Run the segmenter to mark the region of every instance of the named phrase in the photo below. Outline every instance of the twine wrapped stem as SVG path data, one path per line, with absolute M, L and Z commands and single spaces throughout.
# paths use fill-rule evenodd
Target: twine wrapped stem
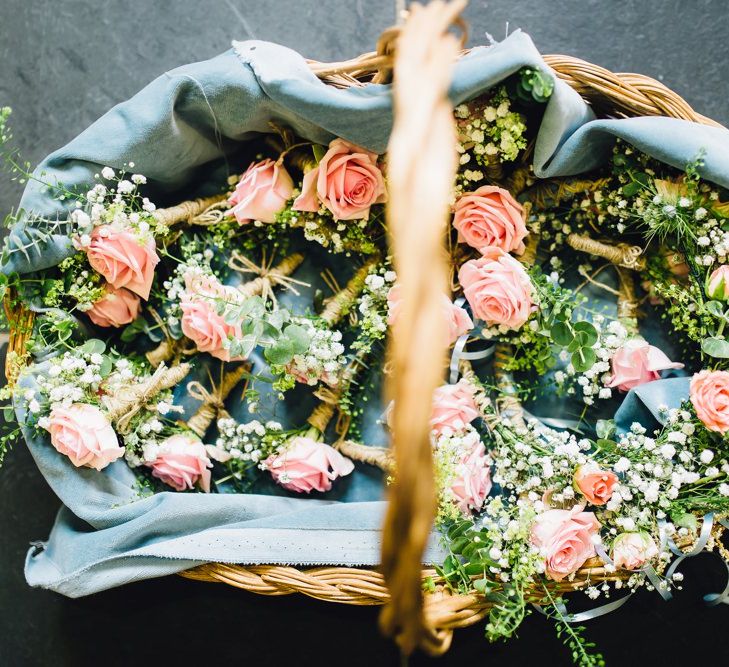
M 341 453 L 345 456 L 355 461 L 371 465 L 376 467 L 387 473 L 392 473 L 394 469 L 393 459 L 390 450 L 385 447 L 369 446 L 346 439 L 336 442 L 333 446 Z
M 336 325 L 341 319 L 352 307 L 364 288 L 366 279 L 372 267 L 376 264 L 376 260 L 371 260 L 365 264 L 355 273 L 342 290 L 338 292 L 329 299 L 319 317 L 330 327 Z
M 199 381 L 188 382 L 187 388 L 188 394 L 193 398 L 202 402 L 195 413 L 187 422 L 187 427 L 202 439 L 213 421 L 222 417 L 229 416 L 225 408 L 225 400 L 235 387 L 250 370 L 250 364 L 242 364 L 233 369 L 226 371 L 221 368 L 222 380 L 217 388 L 210 377 L 212 391 L 208 391 Z
M 388 343 L 393 372 L 386 378 L 386 395 L 395 400 L 392 416 L 392 438 L 397 475 L 388 489 L 389 502 L 383 530 L 382 570 L 392 598 L 379 619 L 384 632 L 395 637 L 404 653 L 409 655 L 418 644 L 428 649 L 439 642 L 423 616 L 421 569 L 423 551 L 428 540 L 436 508 L 430 428 L 433 390 L 442 382 L 442 361 L 446 348 L 441 298 L 447 287 L 448 271 L 443 245 L 449 217 L 449 204 L 456 171 L 456 128 L 447 92 L 460 42 L 447 32 L 466 5 L 459 0 L 449 3 L 435 1 L 424 7 L 413 2 L 408 19 L 397 37 L 393 88 L 394 124 L 388 147 L 388 223 L 394 266 L 403 295 L 403 309 L 394 326 Z
M 623 243 L 613 244 L 600 241 L 584 235 L 573 233 L 566 238 L 569 246 L 577 250 L 594 256 L 603 258 L 615 265 L 639 271 L 645 269 L 646 263 L 642 247 Z
M 146 380 L 118 389 L 114 395 L 103 396 L 102 401 L 107 410 L 107 415 L 111 422 L 115 424 L 117 432 L 122 435 L 128 433 L 133 417 L 151 401 L 161 391 L 172 388 L 181 382 L 189 372 L 190 364 L 180 364 L 169 368 L 162 365 Z
M 214 207 L 219 207 L 221 203 L 227 202 L 227 193 L 186 201 L 172 207 L 155 210 L 153 214 L 157 221 L 169 227 L 182 223 L 197 224 L 196 218 L 208 210 Z

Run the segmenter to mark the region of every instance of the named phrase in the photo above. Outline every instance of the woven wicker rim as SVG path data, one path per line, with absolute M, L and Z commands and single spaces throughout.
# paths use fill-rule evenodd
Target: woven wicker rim
M 305 569 L 279 565 L 244 565 L 209 563 L 180 573 L 184 577 L 200 581 L 225 583 L 258 594 L 275 596 L 300 593 L 319 600 L 356 605 L 385 605 L 390 599 L 382 574 L 375 570 L 349 567 L 320 567 Z M 647 76 L 631 73 L 615 73 L 579 59 L 563 55 L 546 55 L 543 59 L 556 75 L 569 85 L 603 117 L 663 116 L 682 119 L 712 126 L 722 126 L 693 110 L 687 102 L 663 84 Z M 470 626 L 487 616 L 490 606 L 483 597 L 473 594 L 452 594 L 432 570 L 423 570 L 422 576 L 436 586 L 425 597 L 424 618 L 433 631 L 421 646 L 431 654 L 437 655 L 448 651 L 454 628 Z M 378 44 L 378 50 L 347 61 L 332 63 L 309 62 L 312 71 L 324 82 L 335 87 L 361 86 L 369 82 L 383 83 L 390 82 L 397 28 L 392 28 L 384 33 Z M 23 355 L 32 328 L 33 314 L 9 293 L 4 304 L 10 327 L 10 332 L 5 372 L 9 384 L 15 383 L 19 370 L 16 355 Z M 571 580 L 554 584 L 554 591 L 564 593 L 584 587 L 587 581 L 625 579 L 626 573 L 607 573 L 599 559 L 592 559 Z

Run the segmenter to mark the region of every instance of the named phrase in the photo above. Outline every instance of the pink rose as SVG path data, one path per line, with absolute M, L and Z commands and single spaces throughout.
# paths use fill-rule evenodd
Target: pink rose
M 273 479 L 287 490 L 302 493 L 309 493 L 313 490 L 322 492 L 331 490 L 333 480 L 351 473 L 354 469 L 354 464 L 329 445 L 303 436 L 296 436 L 282 453 L 269 456 L 264 463 L 270 471 Z
M 673 362 L 659 349 L 650 345 L 644 340 L 640 338 L 634 338 L 629 340 L 620 348 L 614 354 L 611 361 L 612 369 L 612 375 L 606 386 L 615 387 L 622 391 L 628 391 L 633 388 L 660 378 L 660 371 L 683 368 L 683 364 Z
M 552 580 L 559 581 L 577 571 L 587 560 L 595 555 L 595 548 L 592 539 L 599 531 L 600 525 L 592 512 L 584 512 L 579 506 L 569 510 L 555 509 L 547 510 L 537 517 L 531 532 L 531 543 L 538 547 L 545 560 L 545 573 Z
M 629 532 L 618 535 L 613 542 L 613 547 L 612 560 L 617 568 L 628 570 L 636 570 L 642 567 L 645 563 L 658 554 L 658 548 L 648 533 L 644 532 Z
M 497 247 L 506 252 L 523 253 L 525 248 L 523 241 L 528 234 L 524 218 L 523 208 L 511 195 L 508 191 L 499 187 L 486 185 L 479 188 L 474 192 L 462 194 L 455 203 L 453 225 L 458 232 L 458 239 L 479 250 L 486 247 Z
M 442 300 L 443 316 L 446 322 L 448 339 L 448 345 L 452 345 L 459 337 L 469 332 L 474 327 L 473 322 L 465 309 L 456 305 L 446 296 L 442 294 Z M 401 285 L 394 285 L 388 292 L 387 298 L 388 310 L 388 325 L 393 326 L 402 308 Z
M 729 287 L 727 283 L 729 282 L 729 265 L 721 265 L 708 276 L 705 283 L 705 290 L 708 298 L 723 301 L 729 300 Z
M 144 298 L 148 300 L 154 276 L 154 270 L 159 260 L 156 250 L 155 242 L 152 237 L 142 241 L 132 230 L 115 230 L 109 224 L 94 228 L 90 244 L 86 249 L 89 262 L 92 268 L 104 277 L 115 289 L 124 287 Z
M 456 467 L 456 478 L 452 483 L 450 488 L 456 500 L 458 508 L 466 514 L 472 511 L 480 511 L 492 487 L 490 472 L 490 461 L 487 456 L 483 443 L 479 441 L 472 450 L 466 453 Z
M 462 430 L 480 415 L 475 400 L 475 389 L 471 384 L 462 378 L 457 384 L 446 384 L 439 387 L 433 392 L 433 406 L 431 420 L 431 428 L 439 434 L 447 430 L 454 432 Z
M 98 408 L 92 405 L 76 402 L 68 407 L 55 407 L 50 414 L 50 423 L 48 428 L 51 438 L 51 442 L 58 452 L 67 456 L 76 467 L 84 466 L 100 470 L 123 455 L 125 450 L 119 446 L 117 436 L 105 414 Z
M 573 476 L 573 482 L 576 489 L 593 505 L 603 505 L 608 502 L 618 481 L 617 475 L 611 471 L 603 470 L 596 465 L 592 464 L 579 465 Z
M 377 164 L 377 155 L 340 139 L 335 139 L 329 144 L 329 149 L 318 164 L 304 175 L 301 193 L 294 202 L 293 210 L 314 212 L 318 211 L 321 203 L 331 212 L 335 220 L 346 220 L 368 218 L 371 205 L 386 202 L 386 192 L 384 178 Z
M 240 224 L 244 224 L 254 221 L 269 223 L 274 223 L 276 214 L 283 210 L 293 193 L 294 185 L 290 175 L 285 168 L 268 158 L 260 162 L 251 164 L 243 175 L 228 201 L 232 213 Z
M 482 248 L 483 258 L 471 260 L 462 265 L 459 271 L 459 281 L 475 317 L 481 319 L 488 325 L 501 325 L 515 330 L 520 328 L 529 318 L 536 307 L 532 298 L 532 285 L 528 274 L 519 262 L 499 248 Z
M 697 415 L 707 429 L 717 432 L 723 435 L 729 430 L 729 371 L 713 371 L 703 370 L 692 377 L 690 384 L 690 399 L 696 411 Z
M 231 338 L 241 338 L 240 324 L 231 325 L 225 322 L 224 316 L 217 314 L 215 298 L 224 298 L 227 292 L 231 292 L 231 299 L 235 298 L 233 291 L 220 284 L 215 277 L 195 272 L 189 272 L 185 275 L 186 289 L 182 295 L 180 302 L 182 313 L 181 327 L 184 335 L 195 343 L 199 350 L 224 361 L 240 360 L 240 357 L 232 358 L 230 352 L 223 344 Z
M 139 297 L 125 288 L 116 289 L 111 284 L 107 284 L 105 294 L 100 300 L 96 301 L 86 313 L 94 324 L 101 327 L 118 327 L 128 324 L 136 319 L 139 314 L 141 306 Z
M 176 490 L 181 491 L 194 488 L 195 484 L 199 483 L 201 489 L 208 494 L 210 490 L 211 473 L 209 469 L 212 465 L 207 453 L 205 446 L 198 438 L 185 434 L 177 434 L 169 437 L 160 444 L 156 457 L 153 461 L 145 464 L 151 469 L 151 474 Z

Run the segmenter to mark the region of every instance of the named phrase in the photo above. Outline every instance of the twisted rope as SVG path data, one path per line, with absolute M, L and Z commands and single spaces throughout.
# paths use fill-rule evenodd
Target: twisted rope
M 212 391 L 209 390 L 197 380 L 192 381 L 187 384 L 187 392 L 190 397 L 201 402 L 196 412 L 187 422 L 187 427 L 202 439 L 214 419 L 228 416 L 225 406 L 225 401 L 230 393 L 250 369 L 249 365 L 243 364 L 227 372 L 222 371 L 222 379 L 220 384 L 217 388 L 209 375 Z
M 446 290 L 448 273 L 443 246 L 451 191 L 456 173 L 456 128 L 447 92 L 459 44 L 447 31 L 466 4 L 461 0 L 446 4 L 437 0 L 424 7 L 413 3 L 408 20 L 397 38 L 393 89 L 394 123 L 388 149 L 388 203 L 387 216 L 394 266 L 403 295 L 403 311 L 395 323 L 388 343 L 393 372 L 386 378 L 386 394 L 395 399 L 392 417 L 392 437 L 397 475 L 388 490 L 390 499 L 383 528 L 382 569 L 392 597 L 381 616 L 381 628 L 396 638 L 405 655 L 419 645 L 429 650 L 440 643 L 424 618 L 420 569 L 424 549 L 429 536 L 436 505 L 429 423 L 433 391 L 441 380 L 445 341 L 441 296 Z
M 241 273 L 250 273 L 257 274 L 256 278 L 240 285 L 238 289 L 246 297 L 260 295 L 266 300 L 276 301 L 273 289 L 276 286 L 283 286 L 298 295 L 295 285 L 309 287 L 308 283 L 289 277 L 299 267 L 304 260 L 304 255 L 300 253 L 294 253 L 284 258 L 279 264 L 272 268 L 269 262 L 268 264 L 264 255 L 260 266 L 235 249 L 228 261 L 229 268 Z
M 103 396 L 102 401 L 107 410 L 108 419 L 115 424 L 117 432 L 122 435 L 128 432 L 133 418 L 143 408 L 147 405 L 152 398 L 162 391 L 173 387 L 181 382 L 189 372 L 190 364 L 180 364 L 169 368 L 162 365 L 146 380 L 117 389 L 115 394 Z
M 643 249 L 639 246 L 622 243 L 616 244 L 605 243 L 584 235 L 573 233 L 566 238 L 569 246 L 581 252 L 606 259 L 617 266 L 635 270 L 643 270 L 646 265 L 646 259 L 643 255 Z
M 170 227 L 180 223 L 185 223 L 192 224 L 194 218 L 200 215 L 210 207 L 217 205 L 222 202 L 228 199 L 226 193 L 209 197 L 186 201 L 172 207 L 155 210 L 153 214 L 156 220 L 160 223 Z

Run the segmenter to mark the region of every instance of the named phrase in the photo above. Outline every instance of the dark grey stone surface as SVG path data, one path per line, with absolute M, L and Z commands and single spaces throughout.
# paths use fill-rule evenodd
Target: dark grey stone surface
M 0 666 L 41 666 L 130 665 L 149 660 L 164 664 L 211 663 L 360 665 L 397 664 L 396 650 L 377 635 L 375 609 L 348 608 L 296 598 L 261 598 L 226 587 L 188 582 L 176 577 L 134 585 L 76 601 L 27 587 L 21 571 L 28 542 L 48 535 L 58 503 L 21 443 L 10 455 L 0 475 Z M 345 58 L 373 48 L 378 32 L 395 20 L 394 0 L 203 0 L 128 0 L 119 3 L 94 0 L 0 0 L 0 104 L 14 107 L 17 144 L 32 163 L 69 140 L 116 103 L 128 98 L 154 77 L 175 66 L 212 56 L 227 48 L 232 39 L 258 38 L 282 42 L 310 57 L 325 60 Z M 466 14 L 471 24 L 471 44 L 485 43 L 487 31 L 497 40 L 518 27 L 530 33 L 543 53 L 568 53 L 618 71 L 637 71 L 656 77 L 686 97 L 697 110 L 729 124 L 729 69 L 729 12 L 725 0 L 473 0 Z M 609 664 L 645 666 L 686 660 L 707 661 L 729 656 L 726 633 L 717 631 L 727 620 L 727 608 L 708 610 L 700 602 L 700 594 L 723 587 L 722 573 L 703 556 L 687 567 L 687 589 L 669 606 L 648 594 L 640 595 L 620 612 L 590 625 L 589 635 L 602 646 Z M 535 615 L 524 627 L 520 640 L 505 646 L 487 646 L 479 626 L 459 634 L 450 653 L 440 664 L 568 664 L 568 656 L 544 620 Z M 0 212 L 8 212 L 18 200 L 19 189 L 0 176 Z M 413 664 L 432 662 L 418 657 Z

